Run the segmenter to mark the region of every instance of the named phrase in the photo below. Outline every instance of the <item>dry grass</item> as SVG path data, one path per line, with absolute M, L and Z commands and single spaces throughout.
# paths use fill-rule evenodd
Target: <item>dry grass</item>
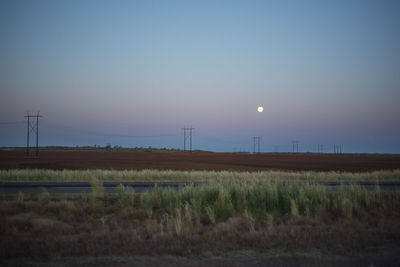
M 41 182 L 45 181 L 49 182 L 60 181 L 66 182 L 71 181 L 85 181 L 89 182 L 96 181 L 217 181 L 231 181 L 254 180 L 268 181 L 272 180 L 285 181 L 367 181 L 377 182 L 380 181 L 400 181 L 400 170 L 386 170 L 361 173 L 335 172 L 316 172 L 312 171 L 296 172 L 274 171 L 247 172 L 227 171 L 179 171 L 167 170 L 163 171 L 157 170 L 53 170 L 31 169 L 17 169 L 15 170 L 0 170 L 0 181 L 24 181 Z
M 201 187 L 188 187 L 176 192 L 159 190 L 143 194 L 135 194 L 131 189 L 120 187 L 116 195 L 103 195 L 100 184 L 93 183 L 99 190 L 92 195 L 68 196 L 55 197 L 50 195 L 26 196 L 22 195 L 2 197 L 0 208 L 0 258 L 32 257 L 37 258 L 55 258 L 69 256 L 84 256 L 138 254 L 144 255 L 161 254 L 188 255 L 210 251 L 222 252 L 247 249 L 261 251 L 272 249 L 318 248 L 345 254 L 363 250 L 366 246 L 378 246 L 392 243 L 399 244 L 400 238 L 400 195 L 396 193 L 368 192 L 359 187 L 342 188 L 338 191 L 331 191 L 326 188 L 295 183 L 285 186 L 277 182 L 254 182 L 248 181 L 214 183 Z

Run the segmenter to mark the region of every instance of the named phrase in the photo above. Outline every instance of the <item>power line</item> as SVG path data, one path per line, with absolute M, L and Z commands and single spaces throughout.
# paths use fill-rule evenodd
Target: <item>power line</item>
M 6 125 L 19 124 L 23 124 L 27 122 L 24 121 L 12 121 L 8 122 L 0 122 L 0 125 Z
M 79 134 L 108 137 L 119 138 L 154 138 L 169 137 L 176 136 L 180 135 L 178 133 L 174 134 L 153 135 L 134 135 L 118 134 L 99 132 L 90 131 L 79 129 L 74 127 L 66 126 L 50 123 L 44 123 L 47 125 L 55 127 L 64 130 L 72 132 Z

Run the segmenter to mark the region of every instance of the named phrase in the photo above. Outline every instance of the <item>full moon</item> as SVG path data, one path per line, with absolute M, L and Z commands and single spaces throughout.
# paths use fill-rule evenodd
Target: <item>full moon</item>
M 261 113 L 262 111 L 263 113 L 263 107 L 261 106 L 260 105 L 257 109 L 257 111 Z

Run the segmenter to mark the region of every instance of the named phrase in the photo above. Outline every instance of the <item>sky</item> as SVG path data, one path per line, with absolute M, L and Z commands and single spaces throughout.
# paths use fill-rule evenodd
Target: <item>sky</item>
M 261 152 L 291 152 L 293 140 L 298 140 L 300 152 L 317 152 L 318 144 L 322 144 L 325 152 L 333 152 L 334 144 L 340 144 L 344 153 L 400 153 L 400 11 L 400 1 L 337 0 L 315 1 L 204 1 L 103 1 L 97 0 L 41 1 L 1 0 L 0 8 L 0 146 L 26 146 L 26 113 L 44 115 L 39 121 L 39 145 L 121 145 L 125 147 L 154 147 L 183 148 L 183 127 L 193 126 L 193 148 L 221 152 L 244 152 L 253 150 L 252 136 L 261 136 Z M 259 105 L 265 107 L 262 113 L 256 112 Z

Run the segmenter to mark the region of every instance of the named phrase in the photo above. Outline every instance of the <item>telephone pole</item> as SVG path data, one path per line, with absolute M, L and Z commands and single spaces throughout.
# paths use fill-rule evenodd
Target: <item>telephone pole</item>
M 26 156 L 29 156 L 30 154 L 30 143 L 29 145 L 30 137 L 30 132 L 33 132 L 35 135 L 36 133 L 36 147 L 35 156 L 38 157 L 38 147 L 39 129 L 39 119 L 41 116 L 38 111 L 37 115 L 29 115 L 29 113 L 28 111 L 26 116 L 23 116 L 27 118 L 27 141 Z M 32 124 L 30 122 L 30 118 L 36 118 L 36 123 Z
M 186 151 L 186 140 L 189 139 L 190 147 L 189 153 L 190 152 L 192 152 L 192 131 L 196 128 L 192 128 L 192 126 L 190 127 L 185 127 L 181 129 L 184 131 L 184 154 Z

